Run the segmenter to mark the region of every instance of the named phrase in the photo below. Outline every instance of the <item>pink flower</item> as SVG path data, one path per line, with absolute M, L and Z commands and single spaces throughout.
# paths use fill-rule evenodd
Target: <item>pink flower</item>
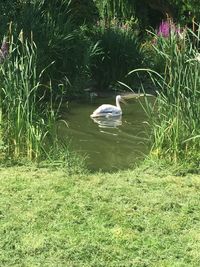
M 162 21 L 158 28 L 157 33 L 158 36 L 163 36 L 161 37 L 167 38 L 169 37 L 171 33 L 177 34 L 177 35 L 181 33 L 181 31 L 180 27 L 177 27 L 172 21 L 166 20 L 168 21 Z
M 167 37 L 169 37 L 170 33 L 170 25 L 168 21 L 162 21 L 160 25 L 159 26 L 157 33 L 158 36 L 162 36 L 166 38 Z
M 2 43 L 2 45 L 0 49 L 0 63 L 4 63 L 2 62 L 7 58 L 9 51 L 9 45 L 6 39 L 4 39 Z

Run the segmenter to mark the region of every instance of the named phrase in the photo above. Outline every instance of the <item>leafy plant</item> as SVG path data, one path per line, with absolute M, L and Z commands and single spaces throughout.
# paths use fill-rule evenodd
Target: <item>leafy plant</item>
M 55 122 L 56 116 L 51 104 L 47 105 L 43 104 L 43 97 L 39 97 L 39 93 L 42 88 L 41 79 L 44 70 L 39 74 L 37 74 L 37 50 L 34 42 L 29 43 L 28 41 L 23 39 L 23 33 L 21 33 L 21 38 L 17 44 L 11 43 L 10 54 L 9 58 L 1 65 L 0 72 L 1 85 L 0 89 L 1 101 L 1 139 L 3 142 L 6 149 L 4 152 L 6 157 L 16 158 L 25 157 L 29 159 L 39 159 L 46 153 L 45 150 L 44 144 L 46 136 L 50 133 L 50 130 Z M 51 86 L 47 90 L 52 91 Z
M 188 29 L 188 30 L 182 40 L 178 39 L 176 34 L 171 33 L 169 38 L 157 37 L 158 38 L 154 48 L 159 58 L 161 58 L 165 67 L 164 69 L 164 73 L 159 74 L 152 70 L 149 72 L 153 78 L 154 84 L 158 87 L 156 102 L 153 106 L 149 105 L 147 110 L 152 128 L 152 154 L 160 158 L 164 158 L 174 162 L 178 162 L 183 160 L 188 162 L 192 162 L 195 166 L 199 167 L 200 157 L 200 134 L 200 115 L 200 63 L 199 46 L 200 26 L 197 34 Z M 194 47 L 194 39 L 196 45 Z M 152 74 L 157 74 L 153 77 Z
M 95 83 L 97 88 L 101 90 L 106 90 L 110 86 L 116 85 L 117 80 L 126 81 L 129 79 L 125 79 L 126 74 L 133 68 L 138 67 L 141 61 L 141 57 L 140 48 L 137 36 L 130 30 L 125 28 L 115 27 L 108 28 L 102 27 L 96 27 L 93 34 L 92 38 L 99 42 L 99 47 L 102 52 L 92 59 L 91 64 L 91 76 Z

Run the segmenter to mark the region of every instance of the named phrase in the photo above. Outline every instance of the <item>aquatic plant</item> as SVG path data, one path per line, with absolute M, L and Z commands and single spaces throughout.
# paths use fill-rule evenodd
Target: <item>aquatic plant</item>
M 200 103 L 200 63 L 199 56 L 200 32 L 200 25 L 196 33 L 190 30 L 185 33 L 185 37 L 180 44 L 177 40 L 176 36 L 172 34 L 169 35 L 170 41 L 167 38 L 161 37 L 161 43 L 154 45 L 155 53 L 162 59 L 164 66 L 164 72 L 159 74 L 152 70 L 149 72 L 157 89 L 157 96 L 156 103 L 152 106 L 149 105 L 147 110 L 149 115 L 150 122 L 152 129 L 152 155 L 160 158 L 164 158 L 174 162 L 185 161 L 199 167 L 200 159 Z
M 51 103 L 47 105 L 43 100 L 44 96 L 40 92 L 43 86 L 41 82 L 41 78 L 44 71 L 39 74 L 37 72 L 37 49 L 35 43 L 32 41 L 31 43 L 23 39 L 23 32 L 21 32 L 20 40 L 16 43 L 13 42 L 13 38 L 11 38 L 11 43 L 9 60 L 5 61 L 0 67 L 0 79 L 1 83 L 0 88 L 0 93 L 1 131 L 1 136 L 2 148 L 1 158 L 17 158 L 24 157 L 32 160 L 32 159 L 40 159 L 45 152 L 44 142 L 46 137 L 50 131 L 55 121 L 56 116 Z M 50 85 L 46 90 L 52 91 L 52 89 Z
M 183 161 L 199 168 L 200 158 L 200 116 L 200 65 L 199 48 L 200 40 L 200 26 L 197 33 L 190 30 L 185 31 L 184 39 L 180 40 L 174 34 L 170 34 L 169 38 L 159 37 L 159 42 L 152 46 L 154 50 L 154 54 L 161 62 L 159 70 L 151 69 L 145 70 L 149 73 L 152 80 L 157 91 L 157 97 L 154 104 L 146 102 L 147 104 L 145 109 L 149 117 L 150 126 L 152 130 L 152 146 L 151 155 L 158 158 L 164 158 L 174 163 Z M 132 74 L 138 70 L 133 70 L 128 74 Z M 139 70 L 144 71 L 144 69 Z

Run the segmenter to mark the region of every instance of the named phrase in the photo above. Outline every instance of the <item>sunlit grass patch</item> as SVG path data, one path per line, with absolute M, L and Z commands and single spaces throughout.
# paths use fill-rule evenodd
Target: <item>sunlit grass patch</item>
M 170 171 L 166 172 L 164 168 L 153 169 L 149 167 L 138 168 L 134 171 L 125 171 L 112 174 L 103 173 L 76 175 L 69 175 L 63 170 L 16 167 L 8 169 L 2 168 L 0 172 L 1 216 L 0 224 L 2 253 L 0 255 L 1 266 L 109 266 L 199 266 L 199 229 L 200 225 L 199 214 L 200 210 L 199 205 L 200 198 L 198 192 L 200 187 L 199 176 L 189 174 L 183 177 L 172 175 Z

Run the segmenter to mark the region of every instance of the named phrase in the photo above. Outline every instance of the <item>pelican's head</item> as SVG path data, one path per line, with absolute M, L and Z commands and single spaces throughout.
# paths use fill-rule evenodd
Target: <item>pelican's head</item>
M 116 101 L 119 101 L 125 104 L 126 104 L 126 102 L 121 95 L 117 95 L 116 97 Z

